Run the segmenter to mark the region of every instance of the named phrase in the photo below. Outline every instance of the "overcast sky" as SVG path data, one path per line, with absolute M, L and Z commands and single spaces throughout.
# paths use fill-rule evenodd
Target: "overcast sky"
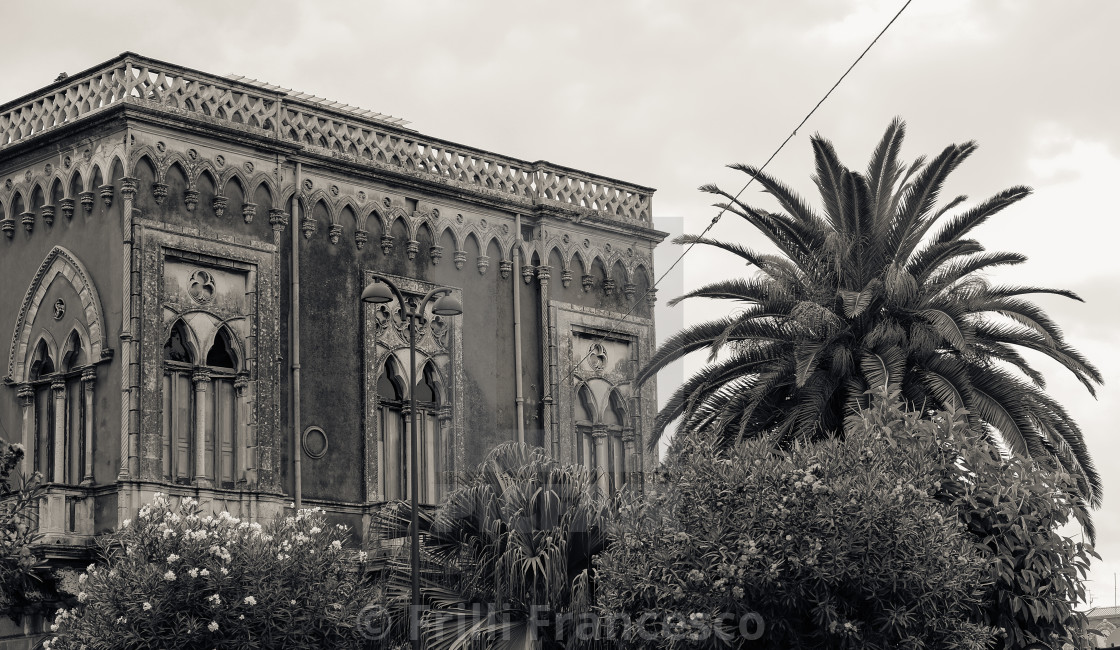
M 0 10 L 6 29 L 0 67 L 2 98 L 13 98 L 51 82 L 60 71 L 75 73 L 127 50 L 213 73 L 240 74 L 403 118 L 422 133 L 530 160 L 542 159 L 657 188 L 653 206 L 661 228 L 698 233 L 716 213 L 696 187 L 712 181 L 734 192 L 747 178 L 724 167 L 731 162 L 761 164 L 903 4 L 903 0 L 699 2 L 221 2 L 194 0 L 187 2 L 54 2 L 49 5 L 8 2 Z M 905 158 L 936 154 L 947 144 L 975 139 L 981 147 L 951 178 L 945 195 L 965 194 L 978 201 L 1016 183 L 1031 185 L 1036 193 L 979 230 L 979 238 L 989 249 L 1025 252 L 1031 262 L 998 276 L 1021 284 L 1036 283 L 1076 290 L 1087 303 L 1041 300 L 1067 332 L 1068 339 L 1102 369 L 1107 383 L 1096 401 L 1056 365 L 1040 360 L 1051 391 L 1080 421 L 1105 482 L 1105 508 L 1095 514 L 1103 560 L 1094 565 L 1089 586 L 1098 605 L 1113 605 L 1113 574 L 1120 569 L 1120 500 L 1115 423 L 1120 420 L 1120 340 L 1114 328 L 1120 265 L 1115 187 L 1120 175 L 1120 38 L 1120 2 L 1061 0 L 916 0 L 772 164 L 770 172 L 812 197 L 810 135 L 817 131 L 833 140 L 844 162 L 861 169 L 892 116 L 901 115 L 909 124 Z M 719 316 L 724 305 L 696 304 L 669 310 L 663 306 L 676 292 L 740 270 L 727 259 L 697 248 L 684 260 L 682 277 L 668 279 L 659 294 L 658 328 L 662 338 L 684 324 Z M 712 234 L 760 244 L 756 235 L 725 217 Z M 662 393 L 699 363 L 661 375 Z M 678 252 L 666 244 L 658 260 L 663 270 Z M 752 185 L 744 198 L 765 205 L 767 200 Z

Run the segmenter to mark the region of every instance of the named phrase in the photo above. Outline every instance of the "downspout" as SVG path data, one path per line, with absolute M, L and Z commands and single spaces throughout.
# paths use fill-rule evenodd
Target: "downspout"
M 521 262 L 521 216 L 518 212 L 515 216 L 515 225 L 516 243 L 513 253 L 513 267 L 512 271 L 513 283 L 513 305 L 515 376 L 515 400 L 516 406 L 517 440 L 521 443 L 525 443 L 524 417 L 523 374 L 522 351 L 520 284 Z
M 301 421 L 300 358 L 300 300 L 299 229 L 297 225 L 301 223 L 299 196 L 302 180 L 302 164 L 298 160 L 295 164 L 295 191 L 292 198 L 291 257 L 291 310 L 292 402 L 293 406 L 292 437 L 293 463 L 294 503 L 297 512 L 302 506 L 302 448 L 300 442 Z

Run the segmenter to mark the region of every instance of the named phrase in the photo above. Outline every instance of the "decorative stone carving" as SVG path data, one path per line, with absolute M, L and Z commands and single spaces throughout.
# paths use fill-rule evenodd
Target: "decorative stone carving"
M 651 286 L 646 293 L 646 298 L 647 304 L 651 307 L 655 306 L 656 301 L 656 297 L 657 289 Z
M 572 272 L 568 269 L 563 269 L 561 275 L 561 281 L 564 288 L 568 288 L 572 280 L 573 276 Z
M 301 229 L 304 235 L 305 239 L 310 239 L 317 229 L 317 224 L 314 218 L 310 216 L 305 216 L 302 218 Z
M 287 226 L 288 220 L 288 214 L 281 209 L 277 208 L 273 208 L 269 210 L 269 222 L 275 232 L 279 233 Z
M 228 198 L 224 196 L 215 196 L 212 201 L 212 208 L 214 213 L 217 218 L 221 218 L 224 216 L 228 203 Z
M 500 260 L 499 267 L 500 275 L 502 279 L 508 279 L 512 272 L 512 261 L 508 260 Z
M 28 233 L 32 233 L 35 221 L 35 212 L 28 211 L 21 213 L 21 221 L 25 227 Z
M 156 182 L 152 184 L 152 191 L 154 199 L 157 205 L 161 205 L 167 196 L 169 191 L 169 187 L 168 184 L 160 182 Z
M 431 262 L 433 266 L 438 265 L 441 258 L 443 254 L 443 247 L 438 245 L 434 245 L 430 247 L 429 251 Z
M 590 292 L 594 282 L 594 276 L 590 275 L 584 275 L 581 277 L 582 287 L 584 292 Z
M 381 249 L 386 256 L 390 254 L 392 250 L 394 245 L 393 238 L 391 235 L 382 235 L 380 241 L 380 245 Z
M 546 265 L 542 265 L 537 267 L 537 275 L 538 279 L 542 286 L 547 286 L 551 276 L 551 268 Z
M 602 343 L 596 342 L 589 347 L 588 356 L 588 364 L 596 372 L 602 371 L 606 366 L 608 358 L 605 346 Z
M 357 229 L 355 232 L 355 240 L 356 246 L 359 251 L 363 249 L 368 240 L 368 231 L 364 229 Z
M 248 224 L 252 222 L 256 214 L 257 204 L 250 202 L 246 202 L 242 204 L 242 215 L 245 223 Z
M 184 191 L 184 202 L 188 212 L 194 212 L 195 209 L 199 201 L 200 193 L 197 189 L 188 189 Z
M 465 264 L 467 257 L 466 251 L 456 251 L 453 257 L 455 266 L 457 270 L 461 270 Z
M 341 224 L 332 223 L 329 227 L 328 235 L 330 240 L 332 244 L 337 244 L 340 238 L 343 231 L 343 228 Z
M 419 241 L 411 239 L 406 243 L 406 255 L 409 260 L 414 260 L 419 250 Z
M 628 282 L 623 285 L 623 292 L 624 296 L 627 301 L 631 300 L 634 296 L 636 291 L 636 284 Z
M 195 302 L 204 305 L 210 303 L 215 292 L 216 288 L 214 278 L 209 272 L 200 269 L 195 271 L 190 277 L 188 293 Z
M 29 384 L 21 384 L 18 390 L 17 395 L 20 402 L 21 406 L 28 407 L 32 406 L 34 402 L 35 392 L 34 387 Z
M 477 259 L 477 267 L 480 273 L 484 275 L 488 269 L 490 263 L 489 256 L 484 255 L 480 255 Z
M 211 372 L 209 368 L 201 367 L 196 367 L 192 373 L 191 379 L 194 384 L 208 384 L 211 380 Z
M 43 218 L 44 222 L 49 226 L 53 225 L 54 218 L 55 214 L 55 206 L 51 205 L 43 205 L 40 209 L 40 213 Z
M 73 217 L 75 206 L 75 201 L 71 198 L 64 198 L 60 200 L 59 206 L 64 217 L 68 220 Z
M 122 177 L 119 179 L 120 187 L 120 192 L 123 198 L 127 200 L 133 200 L 137 190 L 137 185 L 138 179 L 130 177 Z
M 99 193 L 106 207 L 107 208 L 111 207 L 115 190 L 114 186 L 111 184 L 104 184 L 99 187 Z
M 15 222 L 13 218 L 6 217 L 0 220 L 0 230 L 2 230 L 8 238 L 12 238 L 14 234 L 15 226 Z
M 606 278 L 603 283 L 603 290 L 606 295 L 612 295 L 615 285 L 615 281 L 610 278 Z
M 79 201 L 87 214 L 91 213 L 94 203 L 94 193 L 91 191 L 84 191 L 79 194 Z
M 436 315 L 432 320 L 430 330 L 434 341 L 441 349 L 446 349 L 448 345 L 451 328 L 447 319 L 442 316 Z
M 531 265 L 527 264 L 521 267 L 521 275 L 524 283 L 527 284 L 531 283 L 533 275 L 533 269 Z
M 60 298 L 55 301 L 54 306 L 54 312 L 53 317 L 55 321 L 60 321 L 65 315 L 66 309 L 66 305 L 63 299 Z

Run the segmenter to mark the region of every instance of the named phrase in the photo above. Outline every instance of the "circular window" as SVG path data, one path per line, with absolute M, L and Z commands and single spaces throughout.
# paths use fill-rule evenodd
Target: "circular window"
M 303 432 L 302 439 L 302 447 L 305 454 L 312 459 L 319 459 L 323 457 L 327 451 L 328 445 L 327 437 L 323 429 L 317 426 L 310 426 Z

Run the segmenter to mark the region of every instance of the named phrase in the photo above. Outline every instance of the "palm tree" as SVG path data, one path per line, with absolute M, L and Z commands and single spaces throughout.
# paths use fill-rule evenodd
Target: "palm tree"
M 708 350 L 708 364 L 679 388 L 657 416 L 652 447 L 670 423 L 681 417 L 681 429 L 714 429 L 727 441 L 764 434 L 779 442 L 841 433 L 845 417 L 866 405 L 869 388 L 898 388 L 911 409 L 966 409 L 976 430 L 1031 458 L 1051 455 L 1081 481 L 1082 492 L 1094 507 L 1101 502 L 1101 484 L 1077 423 L 1045 390 L 1045 378 L 1020 355 L 1021 349 L 1042 353 L 1066 367 L 1094 395 L 1101 373 L 1067 343 L 1056 324 L 1026 294 L 1052 294 L 1081 300 L 1067 290 L 991 284 L 980 272 L 1027 261 L 1022 254 L 987 251 L 969 234 L 995 214 L 1031 194 L 1028 187 L 1014 186 L 968 209 L 950 214 L 967 199 L 963 195 L 937 207 L 938 198 L 946 178 L 977 148 L 973 142 L 949 146 L 927 164 L 923 156 L 905 168 L 898 158 L 906 126 L 895 118 L 877 146 L 864 174 L 841 165 L 831 143 L 818 135 L 812 138 L 822 210 L 818 212 L 784 184 L 751 165 L 731 165 L 754 178 L 782 207 L 778 213 L 753 207 L 711 184 L 700 189 L 724 197 L 716 206 L 735 214 L 759 230 L 778 249 L 778 254 L 761 253 L 734 242 L 687 235 L 677 238 L 677 243 L 710 245 L 740 257 L 757 270 L 752 277 L 721 280 L 685 294 L 669 304 L 693 297 L 729 299 L 743 305 L 733 316 L 685 328 L 663 344 L 640 373 L 639 382 L 647 381 L 666 365 L 696 350 Z
M 575 627 L 580 624 L 579 614 L 590 614 L 593 583 L 592 558 L 606 548 L 609 503 L 594 496 L 595 474 L 582 466 L 560 464 L 543 449 L 512 442 L 497 447 L 437 511 L 420 513 L 423 538 L 421 592 L 428 610 L 421 621 L 421 634 L 426 648 L 490 648 L 504 638 L 511 647 L 562 648 L 576 641 Z M 401 613 L 396 619 L 405 621 L 410 592 L 410 566 L 404 557 L 391 564 L 388 582 L 389 609 Z M 387 515 L 386 525 L 404 532 L 409 524 L 408 504 L 403 502 Z

